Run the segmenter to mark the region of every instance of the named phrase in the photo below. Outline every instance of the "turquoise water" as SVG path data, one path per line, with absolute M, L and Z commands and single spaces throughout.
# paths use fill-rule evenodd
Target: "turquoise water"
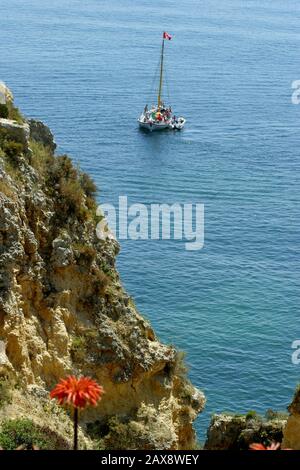
M 208 400 L 206 410 L 196 423 L 201 438 L 211 412 L 222 410 L 244 412 L 249 410 L 284 409 L 289 402 L 299 377 L 300 367 L 291 364 L 291 342 L 299 337 L 299 187 L 300 107 L 291 103 L 291 82 L 300 78 L 300 5 L 297 1 L 261 0 L 194 1 L 190 0 L 156 2 L 127 0 L 52 0 L 51 5 L 37 0 L 1 0 L 0 61 L 0 76 L 14 91 L 17 103 L 27 115 L 43 120 L 53 129 L 61 152 L 68 152 L 94 177 L 99 187 L 101 202 L 117 202 L 119 195 L 127 195 L 130 203 L 196 202 L 205 204 L 205 245 L 202 251 L 187 252 L 181 241 L 123 241 L 118 264 L 125 286 L 134 297 L 139 308 L 151 321 L 161 339 L 187 351 L 191 380 L 205 392 Z M 166 46 L 166 58 L 171 99 L 175 112 L 187 117 L 187 128 L 181 133 L 144 134 L 137 129 L 136 120 L 145 103 L 157 64 L 162 29 L 175 36 Z

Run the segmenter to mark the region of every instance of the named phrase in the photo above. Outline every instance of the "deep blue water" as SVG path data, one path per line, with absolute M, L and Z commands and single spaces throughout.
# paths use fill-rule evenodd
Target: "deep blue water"
M 43 120 L 53 129 L 61 152 L 69 152 L 94 178 L 99 186 L 101 202 L 116 202 L 119 195 L 127 195 L 130 203 L 196 202 L 205 203 L 205 247 L 201 251 L 187 252 L 180 241 L 123 241 L 118 264 L 125 286 L 135 299 L 138 307 L 151 321 L 161 339 L 187 351 L 191 380 L 205 392 L 208 400 L 206 410 L 196 423 L 201 438 L 211 412 L 222 410 L 244 412 L 253 409 L 264 412 L 267 408 L 284 409 L 289 402 L 299 377 L 300 367 L 291 364 L 291 342 L 300 338 L 299 323 L 299 183 L 300 107 L 291 103 L 291 82 L 300 78 L 300 5 L 298 1 L 266 0 L 190 0 L 155 2 L 143 0 L 53 0 L 47 3 L 36 0 L 1 0 L 0 59 L 0 78 L 13 89 L 17 103 L 27 115 Z M 171 99 L 174 110 L 187 118 L 186 129 L 181 133 L 144 134 L 137 129 L 136 120 L 148 96 L 158 59 L 162 29 L 174 35 L 173 40 L 166 44 L 166 61 Z

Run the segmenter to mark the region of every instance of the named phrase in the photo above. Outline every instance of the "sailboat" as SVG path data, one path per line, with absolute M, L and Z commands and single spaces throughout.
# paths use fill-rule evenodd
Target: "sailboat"
M 172 109 L 170 105 L 168 107 L 164 102 L 162 96 L 163 87 L 164 71 L 164 58 L 165 40 L 171 40 L 172 36 L 168 32 L 163 32 L 163 36 L 161 49 L 160 62 L 160 72 L 158 92 L 157 105 L 151 106 L 149 110 L 147 104 L 143 111 L 138 119 L 139 126 L 151 132 L 153 131 L 169 129 L 177 130 L 181 130 L 184 126 L 186 121 L 183 117 L 177 117 L 172 113 Z

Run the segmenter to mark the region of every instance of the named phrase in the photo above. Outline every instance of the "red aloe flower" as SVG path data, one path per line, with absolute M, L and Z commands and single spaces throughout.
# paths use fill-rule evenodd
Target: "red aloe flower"
M 278 450 L 280 447 L 280 443 L 278 443 L 272 442 L 270 446 L 265 446 L 262 444 L 258 443 L 254 443 L 249 446 L 250 450 L 261 450 L 265 451 L 274 450 Z
M 69 376 L 65 379 L 61 379 L 60 381 L 50 393 L 50 398 L 57 398 L 59 405 L 67 404 L 74 407 L 74 414 L 73 418 L 74 422 L 74 450 L 78 450 L 78 427 L 79 409 L 83 409 L 89 405 L 96 406 L 98 401 L 100 400 L 104 392 L 103 388 L 99 385 L 95 381 L 88 377 L 81 377 L 78 379 L 73 376 Z
M 51 398 L 56 398 L 61 406 L 63 404 L 68 404 L 74 406 L 75 408 L 79 408 L 83 409 L 88 405 L 96 406 L 101 397 L 104 392 L 103 388 L 99 385 L 95 381 L 88 377 L 81 377 L 78 379 L 73 376 L 69 376 L 65 379 L 62 379 L 51 392 L 50 395 Z

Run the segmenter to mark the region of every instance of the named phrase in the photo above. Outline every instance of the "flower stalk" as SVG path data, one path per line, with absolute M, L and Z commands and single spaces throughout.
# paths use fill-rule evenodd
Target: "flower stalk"
M 78 450 L 78 418 L 79 412 L 77 407 L 75 407 L 74 410 L 74 435 L 73 446 L 73 450 Z

